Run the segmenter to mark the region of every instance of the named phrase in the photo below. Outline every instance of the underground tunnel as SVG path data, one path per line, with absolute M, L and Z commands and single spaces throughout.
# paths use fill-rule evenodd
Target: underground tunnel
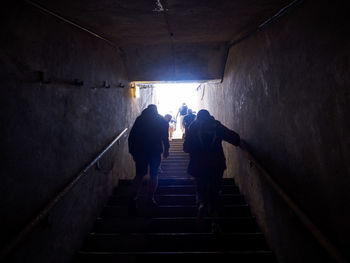
M 344 1 L 277 0 L 224 0 L 210 1 L 188 0 L 89 0 L 85 1 L 15 0 L 2 3 L 0 52 L 1 74 L 1 177 L 0 192 L 2 233 L 0 240 L 0 262 L 139 262 L 146 260 L 173 262 L 177 261 L 214 260 L 245 262 L 349 262 L 350 206 L 350 164 L 349 87 L 350 82 L 349 19 Z M 169 160 L 161 168 L 182 172 L 182 189 L 174 178 L 159 174 L 159 196 L 168 205 L 154 217 L 128 217 L 120 206 L 124 198 L 117 196 L 135 176 L 135 165 L 128 148 L 128 137 L 135 120 L 149 104 L 156 104 L 160 114 L 175 114 L 185 99 L 196 112 L 205 108 L 222 124 L 238 133 L 244 143 L 239 148 L 223 142 L 227 168 L 224 173 L 223 200 L 233 207 L 222 220 L 223 233 L 220 237 L 207 233 L 194 233 L 190 226 L 195 217 L 193 210 L 194 198 L 190 176 L 186 175 L 187 156 L 182 150 L 182 134 L 178 132 L 170 144 Z M 174 84 L 180 99 L 176 101 L 170 90 Z M 165 102 L 162 96 L 174 98 Z M 169 182 L 176 182 L 171 186 L 161 185 Z

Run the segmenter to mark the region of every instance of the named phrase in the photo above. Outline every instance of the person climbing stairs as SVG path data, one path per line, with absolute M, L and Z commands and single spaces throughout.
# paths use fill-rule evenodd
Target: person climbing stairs
M 148 260 L 155 262 L 180 262 L 184 263 L 200 261 L 241 262 L 277 262 L 262 233 L 256 223 L 244 198 L 240 193 L 233 179 L 223 179 L 222 201 L 223 205 L 217 220 L 221 230 L 220 233 L 212 233 L 212 218 L 204 217 L 203 224 L 199 233 L 197 225 L 197 210 L 194 180 L 186 172 L 189 156 L 182 151 L 183 140 L 175 139 L 170 142 L 170 153 L 168 158 L 162 161 L 158 187 L 156 194 L 157 207 L 149 207 L 146 202 L 142 203 L 147 191 L 147 187 L 145 183 L 141 193 L 138 216 L 130 216 L 128 212 L 128 193 L 131 185 L 129 181 L 121 181 L 111 197 L 100 216 L 96 221 L 92 231 L 88 236 L 83 246 L 76 256 L 75 262 L 144 262 Z

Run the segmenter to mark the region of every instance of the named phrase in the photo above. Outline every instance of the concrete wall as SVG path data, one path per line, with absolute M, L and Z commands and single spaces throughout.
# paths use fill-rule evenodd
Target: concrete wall
M 117 50 L 106 43 L 74 27 L 19 1 L 6 8 L 6 16 L 2 16 L 0 49 L 1 107 L 1 173 L 0 194 L 1 210 L 0 223 L 2 231 L 0 241 L 1 247 L 7 244 L 25 225 L 32 218 L 120 132 L 125 128 L 131 126 L 136 117 L 152 98 L 151 90 L 142 90 L 141 99 L 132 98 L 124 66 Z M 130 178 L 134 176 L 133 162 L 128 153 L 126 136 L 101 159 L 102 172 L 92 167 L 87 174 L 63 200 L 53 209 L 48 218 L 29 235 L 11 257 L 11 262 L 69 262 L 72 255 L 79 247 L 111 191 L 118 182 L 118 178 Z M 44 72 L 44 80 L 51 79 L 51 83 L 40 83 L 38 71 Z M 84 82 L 82 86 L 73 85 L 75 78 Z M 105 89 L 102 84 L 107 80 L 111 86 Z
M 247 142 L 252 153 L 290 196 L 305 212 L 326 236 L 349 258 L 348 239 L 350 232 L 350 205 L 349 184 L 350 142 L 349 111 L 350 59 L 347 20 L 344 7 L 337 2 L 318 2 L 316 6 L 306 0 L 302 5 L 250 38 L 231 48 L 227 64 L 223 83 L 215 85 L 202 85 L 202 105 L 227 126 L 237 131 Z M 240 151 L 229 145 L 225 145 L 228 165 L 226 176 L 234 177 L 241 190 L 246 196 L 258 221 L 280 262 L 333 262 L 274 191 L 245 158 Z
M 128 74 L 133 80 L 150 81 L 190 81 L 214 79 L 220 79 L 222 74 L 224 65 L 223 61 L 227 52 L 227 44 L 224 42 L 212 42 L 210 43 L 175 43 L 171 45 L 167 43 L 154 44 L 152 45 L 148 44 L 140 45 L 140 43 L 133 45 L 129 45 L 122 48 L 125 52 L 125 61 L 128 70 Z

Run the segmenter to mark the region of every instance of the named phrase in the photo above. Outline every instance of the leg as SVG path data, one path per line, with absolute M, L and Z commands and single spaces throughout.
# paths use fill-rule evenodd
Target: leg
M 172 136 L 173 130 L 172 126 L 169 126 L 169 141 L 172 141 Z
M 136 171 L 136 175 L 133 180 L 129 194 L 129 204 L 128 206 L 129 214 L 135 216 L 137 215 L 137 201 L 141 188 L 144 176 L 147 172 L 147 164 L 144 159 L 140 158 L 136 159 L 135 158 Z
M 215 233 L 220 233 L 221 231 L 218 221 L 220 207 L 221 205 L 221 180 L 223 173 L 223 172 L 219 171 L 221 172 L 214 172 L 211 174 L 210 183 L 209 205 L 209 212 L 212 218 L 212 232 Z
M 184 115 L 180 115 L 180 126 L 182 133 L 182 139 L 184 139 L 185 129 L 184 125 L 183 124 Z
M 136 175 L 132 182 L 131 191 L 131 195 L 134 200 L 137 200 L 140 193 L 141 188 L 144 176 L 146 175 L 142 173 L 136 173 Z
M 206 178 L 201 175 L 197 175 L 195 180 L 196 184 L 196 193 L 198 209 L 197 216 L 197 232 L 204 232 L 205 230 L 205 216 L 207 215 L 208 195 L 207 186 L 207 182 Z
M 148 199 L 152 201 L 151 202 L 155 203 L 154 196 L 155 193 L 157 189 L 158 183 L 158 171 L 160 164 L 161 160 L 161 156 L 159 155 L 160 156 L 155 156 L 150 159 L 150 182 L 148 190 Z

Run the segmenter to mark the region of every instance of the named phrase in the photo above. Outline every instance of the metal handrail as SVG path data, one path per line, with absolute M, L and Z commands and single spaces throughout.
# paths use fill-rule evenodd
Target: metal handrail
M 337 263 L 347 263 L 348 261 L 344 257 L 337 247 L 334 246 L 330 241 L 317 227 L 311 220 L 297 205 L 280 186 L 270 175 L 259 163 L 248 150 L 245 142 L 242 139 L 239 147 L 245 155 L 248 160 L 257 168 L 266 180 L 279 195 L 293 211 L 299 219 L 312 234 L 314 237 L 328 253 Z
M 21 231 L 5 248 L 1 250 L 0 255 L 0 261 L 4 260 L 23 239 L 32 231 L 34 227 L 41 223 L 43 219 L 47 217 L 49 213 L 55 206 L 77 183 L 86 173 L 108 150 L 124 135 L 128 128 L 125 128 L 122 132 L 117 135 L 109 145 L 105 147 L 103 151 L 92 161 L 77 175 L 49 202 L 39 214 L 24 227 Z

